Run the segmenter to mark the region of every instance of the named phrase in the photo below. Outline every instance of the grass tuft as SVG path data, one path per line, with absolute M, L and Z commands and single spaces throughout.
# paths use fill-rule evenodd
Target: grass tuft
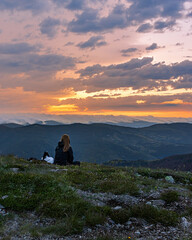
M 177 191 L 170 190 L 162 193 L 161 194 L 161 199 L 165 201 L 166 203 L 170 203 L 175 202 L 179 200 L 179 195 Z

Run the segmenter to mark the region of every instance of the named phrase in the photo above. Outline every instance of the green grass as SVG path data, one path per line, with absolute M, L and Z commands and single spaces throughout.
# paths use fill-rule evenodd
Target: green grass
M 179 195 L 177 191 L 170 190 L 162 193 L 161 194 L 161 199 L 165 201 L 165 202 L 169 204 L 170 203 L 175 202 L 179 200 Z
M 143 218 L 149 222 L 154 223 L 160 223 L 166 226 L 176 226 L 179 220 L 179 215 L 176 213 L 175 212 L 164 209 L 159 209 L 155 207 L 148 205 L 136 205 L 131 208 L 131 214 L 134 218 L 135 217 Z
M 139 194 L 139 189 L 135 181 L 135 180 L 134 176 L 125 171 L 119 171 L 119 169 L 117 169 L 101 166 L 104 168 L 99 167 L 95 168 L 91 171 L 86 168 L 80 169 L 82 170 L 76 169 L 68 172 L 67 177 L 68 180 L 75 186 L 83 190 L 91 190 L 94 192 L 110 192 L 114 194 L 123 194 L 127 193 L 134 196 L 138 196 Z
M 140 175 L 148 177 L 151 177 L 155 179 L 163 179 L 167 176 L 171 175 L 174 178 L 175 182 L 187 184 L 188 183 L 192 183 L 192 178 L 191 173 L 181 172 L 168 169 L 158 169 L 142 168 L 138 168 L 137 171 Z
M 29 220 L 20 227 L 16 232 L 28 233 L 35 238 L 39 238 L 44 235 L 54 234 L 60 236 L 64 236 L 72 234 L 80 233 L 85 226 L 92 228 L 98 224 L 104 224 L 109 217 L 116 223 L 124 224 L 132 217 L 142 218 L 152 223 L 160 223 L 166 226 L 175 226 L 178 222 L 179 216 L 177 213 L 147 205 L 123 206 L 124 208 L 117 210 L 112 210 L 112 204 L 108 203 L 109 206 L 101 207 L 96 207 L 79 197 L 74 189 L 80 189 L 85 191 L 111 193 L 118 195 L 121 194 L 129 194 L 135 196 L 139 196 L 140 189 L 147 192 L 161 188 L 165 189 L 169 186 L 174 186 L 163 181 L 159 181 L 156 179 L 163 178 L 168 175 L 173 176 L 177 183 L 173 185 L 178 187 L 180 182 L 189 184 L 185 186 L 181 187 L 187 189 L 190 195 L 191 191 L 190 182 L 192 178 L 192 174 L 165 170 L 153 170 L 146 168 L 118 168 L 86 163 L 82 163 L 81 167 L 75 166 L 58 166 L 47 164 L 41 161 L 35 161 L 31 163 L 23 159 L 19 159 L 11 156 L 0 157 L 0 203 L 5 207 L 7 211 L 19 216 L 24 219 L 28 212 L 33 212 L 37 218 L 47 219 L 51 217 L 52 223 L 48 225 L 38 226 L 33 225 L 33 221 Z M 165 191 L 161 196 L 167 203 L 177 201 L 180 194 L 175 191 Z M 6 226 L 7 221 L 11 219 L 11 214 L 4 217 L 0 216 L 0 237 L 5 238 L 9 236 L 3 235 L 3 230 Z M 113 239 L 112 236 L 102 235 L 97 238 L 103 240 Z M 189 208 L 185 215 L 192 216 L 192 212 Z M 18 173 L 14 173 L 12 168 L 19 168 Z M 57 168 L 58 172 L 50 171 Z M 2 199 L 2 197 L 6 195 L 9 197 Z M 118 201 L 113 205 L 118 206 Z M 142 176 L 136 176 L 137 172 Z
M 138 204 L 140 205 L 135 205 L 131 207 L 123 209 L 115 210 L 111 211 L 110 216 L 112 220 L 116 223 L 124 224 L 125 223 L 129 220 L 130 217 L 142 218 L 146 220 L 151 223 L 160 223 L 166 226 L 174 226 L 178 223 L 179 217 L 175 212 L 166 210 L 167 209 L 158 209 L 152 206 L 143 204 Z
M 116 223 L 118 223 L 123 224 L 127 222 L 131 216 L 132 216 L 131 211 L 130 209 L 121 209 L 117 210 L 112 210 L 110 213 L 110 218 Z

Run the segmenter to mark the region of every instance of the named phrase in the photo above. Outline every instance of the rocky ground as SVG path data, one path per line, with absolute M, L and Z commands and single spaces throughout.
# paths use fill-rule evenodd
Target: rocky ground
M 30 239 L 28 240 L 37 239 L 48 240 L 55 239 L 62 240 L 93 239 L 98 239 L 99 236 L 108 237 L 110 240 L 110 235 L 115 239 L 158 240 L 162 239 L 167 240 L 185 240 L 191 239 L 192 233 L 192 219 L 190 218 L 182 217 L 179 224 L 175 227 L 170 226 L 166 227 L 159 223 L 155 224 L 149 224 L 146 220 L 139 218 L 131 218 L 124 224 L 116 224 L 113 220 L 109 218 L 103 225 L 97 225 L 92 228 L 86 226 L 81 234 L 80 234 L 63 237 L 57 237 L 53 235 L 40 236 L 36 237 L 32 237 L 26 234 L 21 236 L 17 231 L 23 222 L 22 218 L 17 217 L 8 222 L 6 230 L 7 234 L 11 231 L 15 232 L 15 236 L 9 239 L 14 240 Z M 123 209 L 123 207 L 140 203 L 144 203 L 152 205 L 156 207 L 161 207 L 175 211 L 180 211 L 190 205 L 192 205 L 191 199 L 184 197 L 180 197 L 179 202 L 172 203 L 167 205 L 164 200 L 159 199 L 160 197 L 160 191 L 152 191 L 148 194 L 144 194 L 139 197 L 134 197 L 127 194 L 121 195 L 116 195 L 109 193 L 93 193 L 85 191 L 78 189 L 77 192 L 81 197 L 88 201 L 97 206 L 101 206 L 110 205 L 115 210 Z M 25 224 L 27 220 L 27 222 L 37 226 L 48 226 L 55 221 L 51 219 L 38 219 L 35 214 L 29 214 L 25 220 Z M 0 215 L 7 214 L 6 210 L 0 206 Z M 178 191 L 180 190 L 176 188 L 170 187 L 170 188 Z
M 38 215 L 36 211 L 27 211 L 21 214 L 3 206 L 0 200 L 0 218 L 5 216 L 5 223 L 6 223 L 0 232 L 0 239 L 23 240 L 23 239 L 30 240 L 34 239 L 49 240 L 53 239 L 74 240 L 80 239 L 85 240 L 89 240 L 93 239 L 98 240 L 123 240 L 127 239 L 142 240 L 192 240 L 192 215 L 187 212 L 187 209 L 192 208 L 192 198 L 191 183 L 187 182 L 185 183 L 177 181 L 171 175 L 164 178 L 158 178 L 154 181 L 158 183 L 155 188 L 147 186 L 147 192 L 146 189 L 146 179 L 142 181 L 138 180 L 140 178 L 144 177 L 135 171 L 135 174 L 140 185 L 139 186 L 139 194 L 135 196 L 128 194 L 130 193 L 117 194 L 111 193 L 110 189 L 105 192 L 92 191 L 91 189 L 86 190 L 85 185 L 73 184 L 69 187 L 81 198 L 92 205 L 99 207 L 109 207 L 118 214 L 131 206 L 144 205 L 154 206 L 157 209 L 165 209 L 179 214 L 179 222 L 174 226 L 166 226 L 159 222 L 152 222 L 140 217 L 131 217 L 122 223 L 116 222 L 110 217 L 108 216 L 104 223 L 91 226 L 84 226 L 82 232 L 77 234 L 69 234 L 65 236 L 59 236 L 55 233 L 43 234 L 40 230 L 38 233 L 37 228 L 50 226 L 55 224 L 56 220 L 55 218 L 50 218 Z M 165 192 L 172 191 L 178 193 L 178 199 L 169 202 L 162 199 L 162 193 Z M 57 169 L 47 168 L 46 173 L 50 172 L 54 172 L 54 174 L 67 174 L 71 169 Z M 18 174 L 20 172 L 19 168 L 12 168 L 11 170 L 14 174 Z M 0 198 L 5 201 L 10 195 L 1 195 Z M 155 180 L 149 176 L 147 180 Z M 10 216 L 13 215 L 13 216 L 6 219 L 6 216 Z M 81 185 L 81 189 L 77 187 Z M 43 172 L 45 175 L 45 170 Z M 35 229 L 33 233 L 33 228 Z

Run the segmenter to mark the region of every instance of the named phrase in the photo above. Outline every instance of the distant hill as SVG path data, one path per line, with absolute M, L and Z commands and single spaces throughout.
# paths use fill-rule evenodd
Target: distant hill
M 108 122 L 107 124 L 115 125 L 120 126 L 129 127 L 138 128 L 147 127 L 157 124 L 156 122 L 152 122 L 137 120 L 135 120 L 131 122 L 120 122 L 114 123 Z
M 109 161 L 103 164 L 110 166 L 121 166 L 126 167 L 124 166 L 131 167 L 145 167 L 157 169 L 158 168 L 165 168 L 180 171 L 192 171 L 192 152 L 191 154 L 175 155 L 164 158 L 159 160 L 149 161 L 140 160 L 134 161 L 119 160 L 115 160 Z
M 13 123 L 4 123 L 6 124 L 1 124 L 0 126 L 3 126 L 11 128 L 16 128 L 24 126 L 19 124 Z
M 192 149 L 192 124 L 184 123 L 175 123 L 173 124 L 157 124 L 149 127 L 141 128 L 134 128 L 117 126 L 105 124 L 82 124 L 60 125 L 39 125 L 37 124 L 12 128 L 6 125 L 0 125 L 0 154 L 14 154 L 20 157 L 28 158 L 33 157 L 40 158 L 44 151 L 48 151 L 53 157 L 55 148 L 59 140 L 64 133 L 70 134 L 71 144 L 74 151 L 75 159 L 80 161 L 101 163 L 115 159 L 120 159 L 129 161 L 161 159 L 170 155 L 191 153 Z

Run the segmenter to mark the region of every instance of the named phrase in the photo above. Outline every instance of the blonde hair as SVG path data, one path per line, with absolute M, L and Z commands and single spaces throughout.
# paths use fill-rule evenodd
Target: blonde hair
M 70 139 L 68 135 L 66 134 L 64 134 L 61 138 L 62 143 L 63 141 L 64 146 L 63 151 L 66 152 L 67 152 L 70 146 Z

